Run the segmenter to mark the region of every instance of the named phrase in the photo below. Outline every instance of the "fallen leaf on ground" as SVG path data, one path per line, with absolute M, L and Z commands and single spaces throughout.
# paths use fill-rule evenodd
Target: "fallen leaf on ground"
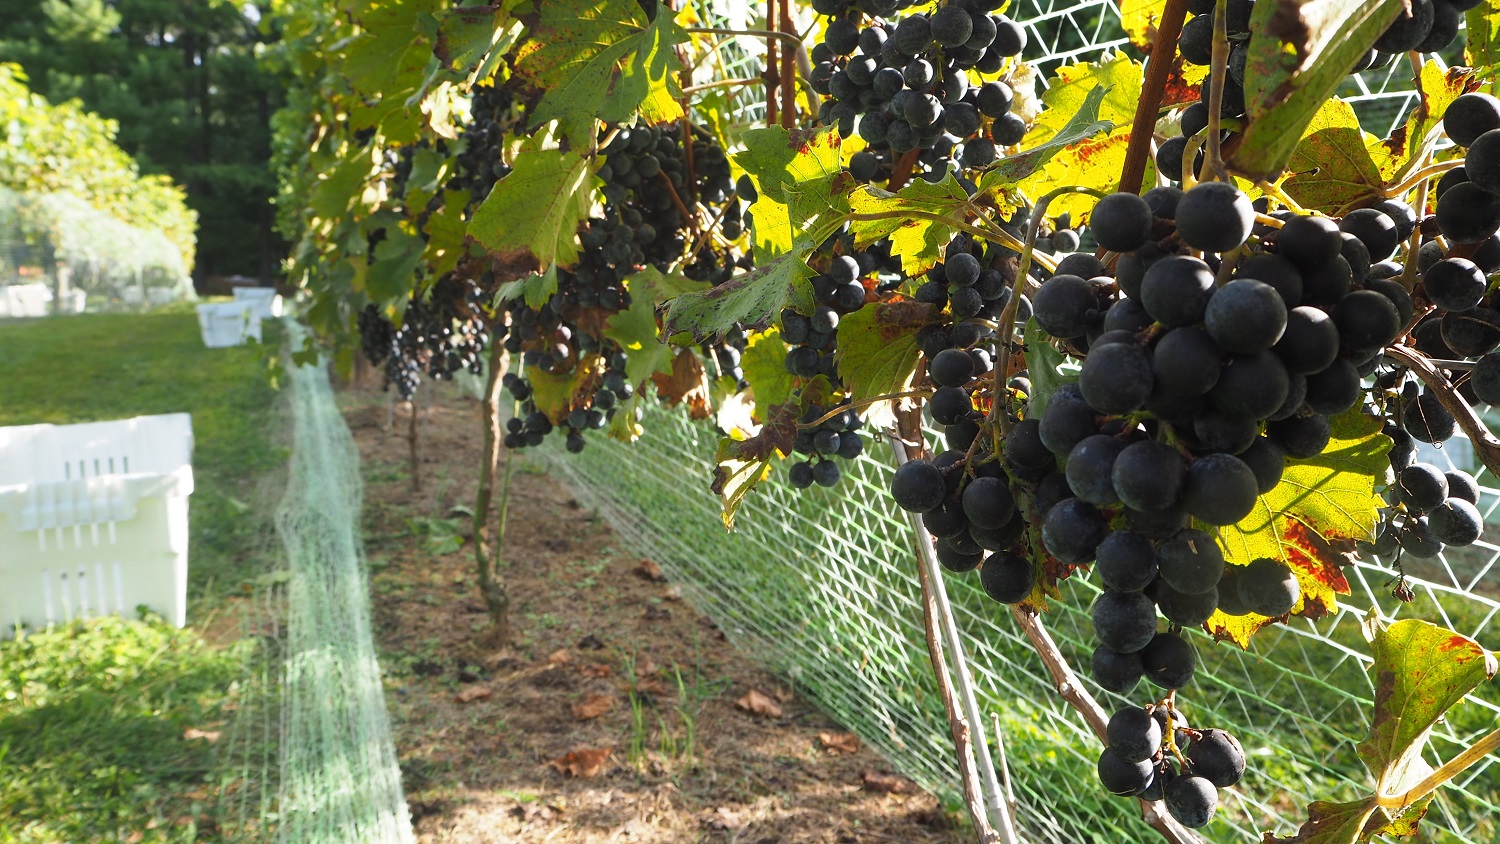
M 821 745 L 826 749 L 841 753 L 854 754 L 860 750 L 860 743 L 857 737 L 852 733 L 841 733 L 837 734 L 825 732 L 820 732 L 817 737 Z
M 726 807 L 718 807 L 708 814 L 705 820 L 707 826 L 714 829 L 727 830 L 737 829 L 744 824 L 744 819 L 741 813 L 732 810 Z
M 203 739 L 211 743 L 218 741 L 221 736 L 221 731 L 205 731 L 194 728 L 187 728 L 182 736 L 186 740 Z
M 605 748 L 578 748 L 548 763 L 561 774 L 570 777 L 588 778 L 600 774 L 613 750 L 612 746 Z
M 550 654 L 547 658 L 548 664 L 554 666 L 566 664 L 572 662 L 572 654 L 566 649 L 558 649 Z
M 599 650 L 604 648 L 605 644 L 595 636 L 591 634 L 586 636 L 578 642 L 577 647 L 582 650 Z
M 645 620 L 650 621 L 662 621 L 672 619 L 671 611 L 665 608 L 653 605 L 648 605 L 645 611 L 644 616 Z
M 583 699 L 572 704 L 572 711 L 575 718 L 580 721 L 588 720 L 599 717 L 613 708 L 615 702 L 613 696 L 596 693 L 590 695 Z
M 644 677 L 656 674 L 660 668 L 648 654 L 641 654 L 636 658 L 635 667 L 635 673 L 637 677 Z
M 637 681 L 633 688 L 638 693 L 643 693 L 654 696 L 665 696 L 666 690 L 660 681 L 654 678 L 647 678 Z
M 651 560 L 643 558 L 634 570 L 635 574 L 647 580 L 655 582 L 660 582 L 666 579 L 662 569 L 658 564 Z
M 602 678 L 610 676 L 613 672 L 612 666 L 607 664 L 595 663 L 580 663 L 578 666 L 578 672 L 583 676 L 587 678 Z
M 676 602 L 682 600 L 682 592 L 679 586 L 672 584 L 663 594 L 664 600 Z
M 531 821 L 535 820 L 548 821 L 555 819 L 558 815 L 558 810 L 551 806 L 537 803 L 529 803 L 518 805 L 511 808 L 509 813 L 515 818 L 525 821 Z
M 779 718 L 783 713 L 780 705 L 775 699 L 753 688 L 746 695 L 735 701 L 735 706 L 743 710 L 762 717 Z
M 480 684 L 475 684 L 463 688 L 454 696 L 457 703 L 469 703 L 477 700 L 488 699 L 493 695 L 493 691 L 487 686 Z
M 861 774 L 861 780 L 865 788 L 882 793 L 907 793 L 911 788 L 911 784 L 903 778 L 896 776 L 868 770 Z

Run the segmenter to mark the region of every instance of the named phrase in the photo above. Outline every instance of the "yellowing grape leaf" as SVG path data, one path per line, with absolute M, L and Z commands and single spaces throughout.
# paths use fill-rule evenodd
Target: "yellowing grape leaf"
M 1074 144 L 1051 158 L 1040 171 L 1022 180 L 1017 187 L 1024 194 L 1035 199 L 1057 186 L 1066 185 L 1091 188 L 1106 193 L 1113 193 L 1117 188 L 1130 140 L 1128 124 L 1109 133 Z M 1047 216 L 1054 217 L 1067 213 L 1075 219 L 1084 219 L 1098 201 L 1095 196 L 1070 192 L 1056 197 L 1047 206 Z M 1144 184 L 1154 184 L 1155 163 L 1148 160 Z
M 983 173 L 978 185 L 980 194 L 987 197 L 994 192 L 1011 186 L 1034 173 L 1065 148 L 1114 129 L 1115 123 L 1098 118 L 1100 106 L 1110 89 L 1102 84 L 1089 90 L 1068 121 L 1058 132 L 1037 143 L 1029 144 L 1024 140 L 1022 152 L 1006 156 Z
M 1132 44 L 1143 51 L 1149 53 L 1153 45 L 1157 29 L 1166 5 L 1166 0 L 1120 0 L 1119 11 L 1122 25 Z
M 800 411 L 796 401 L 790 401 L 769 409 L 767 421 L 756 435 L 742 440 L 725 437 L 720 439 L 715 457 L 716 463 L 711 490 L 721 498 L 722 518 L 727 529 L 733 530 L 737 509 L 751 489 L 771 474 L 771 461 L 792 453 Z
M 1042 99 L 1044 107 L 1021 145 L 1025 148 L 1048 140 L 1074 121 L 1074 117 L 1085 105 L 1094 89 L 1102 87 L 1107 91 L 1099 104 L 1096 119 L 1127 127 L 1132 122 L 1142 85 L 1142 64 L 1117 51 L 1094 63 L 1079 63 L 1061 67 L 1049 81 Z
M 517 271 L 512 278 L 528 272 L 539 272 L 555 263 L 567 267 L 578 261 L 577 228 L 589 216 L 593 191 L 602 184 L 595 175 L 598 160 L 578 152 L 542 148 L 544 141 L 538 135 L 516 154 L 512 171 L 496 183 L 469 223 L 468 234 Z
M 913 301 L 870 304 L 844 317 L 837 328 L 837 346 L 836 361 L 840 378 L 849 396 L 855 400 L 867 400 L 880 395 L 910 390 L 920 352 L 917 346 L 917 333 L 935 318 L 937 309 L 933 304 Z
M 637 113 L 648 123 L 660 123 L 681 118 L 679 75 L 683 69 L 673 47 L 688 40 L 688 34 L 674 22 L 672 11 L 660 3 L 655 19 L 648 22 L 639 4 L 631 0 L 584 0 L 570 3 L 540 2 L 540 15 L 520 16 L 531 32 L 511 63 L 517 75 L 545 93 L 531 117 L 532 126 L 556 119 L 575 146 L 588 147 L 595 141 L 596 119 L 612 123 L 629 122 Z
M 1322 454 L 1306 460 L 1288 460 L 1280 484 L 1269 493 L 1258 498 L 1254 510 L 1237 525 L 1221 529 L 1220 538 L 1227 564 L 1244 566 L 1261 557 L 1276 559 L 1289 567 L 1298 579 L 1302 594 L 1292 613 L 1316 619 L 1336 611 L 1338 594 L 1349 594 L 1349 586 L 1339 566 L 1356 542 L 1373 540 L 1378 508 L 1384 504 L 1374 490 L 1376 479 L 1384 475 L 1391 440 L 1381 432 L 1383 423 L 1354 409 L 1334 418 L 1330 442 Z M 1274 620 L 1254 613 L 1233 617 L 1217 611 L 1203 626 L 1216 638 L 1246 647 L 1253 634 Z
M 1484 0 L 1465 13 L 1465 31 L 1466 37 L 1465 62 L 1468 66 L 1489 72 L 1481 74 L 1481 78 L 1487 78 L 1490 93 L 1500 93 L 1500 79 L 1494 71 L 1500 64 L 1500 0 Z
M 1255 5 L 1251 20 L 1252 35 L 1248 45 L 1245 98 L 1249 125 L 1227 158 L 1231 169 L 1252 178 L 1275 180 L 1289 161 L 1308 124 L 1357 63 L 1406 6 L 1406 0 L 1268 0 Z
M 1432 129 L 1439 124 L 1449 105 L 1461 95 L 1479 89 L 1480 81 L 1472 69 L 1461 67 L 1442 69 L 1435 60 L 1429 59 L 1423 66 L 1418 79 L 1420 99 L 1405 123 L 1397 128 L 1383 144 L 1386 155 L 1385 160 L 1380 160 L 1382 175 L 1387 182 L 1393 181 L 1398 171 L 1405 167 L 1422 148 L 1423 141 Z
M 349 122 L 353 129 L 379 127 L 388 140 L 403 143 L 416 142 L 421 122 L 418 111 L 407 107 L 407 100 L 423 88 L 429 63 L 432 59 L 433 21 L 432 14 L 440 4 L 431 0 L 397 0 L 393 2 L 366 6 L 352 13 L 362 32 L 342 45 L 339 69 L 356 93 L 349 110 Z
M 1375 657 L 1372 668 L 1376 692 L 1371 736 L 1357 746 L 1357 752 L 1378 781 L 1374 793 L 1345 803 L 1314 802 L 1310 807 L 1309 818 L 1294 836 L 1283 838 L 1266 832 L 1263 844 L 1354 844 L 1371 840 L 1375 835 L 1410 836 L 1418 832 L 1418 823 L 1432 802 L 1436 792 L 1415 793 L 1435 770 L 1420 756 L 1432 726 L 1483 682 L 1496 675 L 1497 657 L 1470 639 L 1422 620 L 1406 619 L 1383 626 L 1376 620 L 1366 624 Z M 1465 770 L 1458 766 L 1445 774 L 1444 782 Z
M 526 372 L 527 381 L 531 384 L 533 400 L 538 410 L 542 412 L 555 424 L 561 424 L 572 408 L 586 406 L 598 379 L 597 368 L 599 358 L 598 354 L 589 354 L 580 359 L 573 371 L 549 373 L 537 368 L 529 368 Z
M 1376 159 L 1389 160 L 1380 140 L 1361 130 L 1358 118 L 1351 106 L 1343 100 L 1329 99 L 1319 108 L 1292 153 L 1287 166 L 1294 174 L 1282 184 L 1287 193 L 1304 207 L 1332 214 L 1348 205 L 1377 199 L 1384 179 Z
M 762 418 L 767 409 L 785 402 L 789 396 L 794 385 L 793 376 L 785 369 L 786 345 L 782 340 L 778 329 L 773 327 L 751 336 L 741 359 L 741 368 L 755 400 L 757 419 Z
M 901 256 L 903 272 L 911 278 L 919 275 L 940 261 L 943 250 L 957 231 L 952 225 L 927 216 L 919 217 L 912 214 L 932 215 L 951 220 L 963 220 L 969 197 L 951 172 L 941 182 L 933 183 L 923 179 L 914 179 L 894 194 L 873 186 L 862 186 L 849 197 L 854 218 L 849 226 L 857 249 L 887 238 L 892 240 L 892 253 Z
M 1497 673 L 1496 657 L 1473 640 L 1424 621 L 1407 619 L 1392 623 L 1373 637 L 1375 690 L 1374 717 L 1370 736 L 1357 747 L 1361 759 L 1377 776 L 1377 795 L 1403 794 L 1432 770 L 1420 756 L 1430 729 L 1451 708 L 1481 683 Z
M 679 296 L 668 303 L 663 329 L 672 342 L 697 342 L 722 334 L 739 323 L 749 331 L 769 327 L 784 306 L 809 314 L 813 306 L 810 279 L 813 273 L 805 259 L 850 218 L 849 192 L 855 187 L 852 177 L 839 167 L 839 137 L 832 129 L 796 131 L 773 127 L 746 132 L 746 150 L 735 157 L 735 162 L 750 174 L 760 194 L 750 210 L 753 220 L 756 268 L 708 290 Z

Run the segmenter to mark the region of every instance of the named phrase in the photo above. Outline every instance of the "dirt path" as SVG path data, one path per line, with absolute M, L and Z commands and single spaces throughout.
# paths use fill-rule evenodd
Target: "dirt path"
M 505 551 L 517 641 L 512 649 L 489 653 L 473 645 L 486 620 L 473 581 L 465 505 L 472 503 L 481 443 L 477 404 L 454 389 L 438 389 L 424 423 L 420 491 L 410 485 L 404 408 L 388 434 L 386 396 L 374 389 L 348 389 L 339 396 L 360 449 L 366 483 L 366 536 L 371 565 L 375 628 L 407 794 L 420 840 L 431 842 L 818 842 L 958 842 L 967 840 L 933 798 L 896 776 L 885 762 L 732 648 L 709 620 L 679 599 L 650 562 L 628 555 L 602 520 L 586 510 L 533 459 L 516 463 Z

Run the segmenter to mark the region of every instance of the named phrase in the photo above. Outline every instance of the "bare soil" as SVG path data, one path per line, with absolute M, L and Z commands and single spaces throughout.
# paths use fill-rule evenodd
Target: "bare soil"
M 476 586 L 466 507 L 472 505 L 483 443 L 478 403 L 443 384 L 419 401 L 418 488 L 413 488 L 407 434 L 410 410 L 370 386 L 349 386 L 339 397 L 361 452 L 375 629 L 408 801 L 420 840 L 428 842 L 778 842 L 836 844 L 863 842 L 961 842 L 969 839 L 934 798 L 894 774 L 886 762 L 733 648 L 709 619 L 682 600 L 651 563 L 625 552 L 602 519 L 587 510 L 536 460 L 516 455 L 501 571 L 512 599 L 513 644 L 499 651 L 483 646 L 487 618 Z

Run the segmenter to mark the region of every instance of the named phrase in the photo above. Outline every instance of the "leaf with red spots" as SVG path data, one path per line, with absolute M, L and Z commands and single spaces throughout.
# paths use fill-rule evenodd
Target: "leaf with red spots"
M 1199 101 L 1201 84 L 1208 78 L 1210 67 L 1201 65 L 1186 65 L 1178 55 L 1169 71 L 1161 104 L 1163 108 L 1183 104 L 1189 104 Z
M 1263 557 L 1281 561 L 1291 569 L 1299 581 L 1302 597 L 1291 613 L 1317 619 L 1336 611 L 1338 594 L 1349 594 L 1349 585 L 1341 570 L 1356 541 L 1372 539 L 1382 499 L 1374 492 L 1376 480 L 1385 472 L 1390 441 L 1381 431 L 1382 421 L 1362 414 L 1355 409 L 1333 419 L 1331 440 L 1322 454 L 1306 460 L 1288 460 L 1279 486 L 1257 500 L 1254 510 L 1237 525 L 1220 530 L 1220 540 L 1227 564 L 1243 566 Z M 1204 626 L 1214 637 L 1246 647 L 1252 634 L 1276 620 L 1255 614 L 1234 617 L 1217 611 Z
M 1479 90 L 1480 80 L 1473 69 L 1463 67 L 1443 68 L 1434 60 L 1429 59 L 1423 66 L 1418 77 L 1420 100 L 1404 124 L 1398 127 L 1382 145 L 1390 158 L 1380 162 L 1387 181 L 1396 181 L 1397 172 L 1407 167 L 1415 155 L 1424 149 L 1424 141 L 1431 130 L 1439 124 L 1449 105 L 1462 94 Z
M 850 196 L 851 209 L 855 217 L 850 226 L 856 248 L 864 248 L 875 242 L 890 238 L 892 254 L 901 256 L 903 273 L 915 278 L 942 260 L 943 250 L 957 232 L 955 224 L 965 219 L 969 197 L 951 172 L 942 180 L 934 184 L 924 179 L 915 179 L 895 193 L 867 185 Z
M 1122 0 L 1118 6 L 1122 25 L 1132 44 L 1143 52 L 1150 53 L 1167 0 Z
M 929 303 L 908 300 L 867 305 L 842 319 L 837 329 L 837 368 L 846 391 L 856 401 L 910 389 L 920 353 L 917 344 L 917 333 L 936 317 L 936 307 Z

